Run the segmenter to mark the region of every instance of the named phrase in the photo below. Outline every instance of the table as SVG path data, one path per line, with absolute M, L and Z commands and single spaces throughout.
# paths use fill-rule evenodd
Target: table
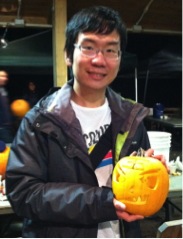
M 166 119 L 161 119 L 155 118 L 151 116 L 147 116 L 145 119 L 147 122 L 152 124 L 154 123 L 158 124 L 163 127 L 175 128 L 180 129 L 182 128 L 182 120 L 181 118 L 171 117 L 166 118 L 168 119 L 164 118 Z
M 15 214 L 8 200 L 4 200 L 6 201 L 0 201 L 0 237 L 4 238 L 5 237 L 9 237 L 7 238 L 14 237 L 21 237 L 22 225 L 22 218 L 21 218 Z M 1 198 L 2 200 L 2 197 Z
M 14 213 L 12 208 L 11 207 L 10 203 L 8 202 L 10 201 L 5 200 L 7 201 L 0 201 L 0 215 L 9 214 L 13 214 Z
M 170 181 L 169 192 L 168 197 L 170 198 L 182 196 L 182 175 L 178 176 L 177 176 L 170 175 Z
M 170 221 L 172 216 L 172 211 L 175 209 L 179 211 L 180 212 L 182 212 L 182 209 L 180 208 L 172 202 L 172 199 L 178 197 L 182 197 L 182 175 L 178 176 L 176 176 L 170 175 L 170 183 L 168 196 L 164 205 L 165 209 L 165 221 Z

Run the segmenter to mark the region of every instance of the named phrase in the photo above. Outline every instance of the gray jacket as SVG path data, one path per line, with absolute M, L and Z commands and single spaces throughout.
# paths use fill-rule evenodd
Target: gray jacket
M 84 139 L 82 135 L 80 125 L 70 104 L 70 100 L 72 89 L 72 82 L 69 82 L 59 90 L 52 94 L 41 99 L 36 106 L 31 109 L 22 121 L 16 136 L 12 144 L 6 175 L 7 196 L 16 214 L 24 218 L 23 237 L 71 237 L 96 237 L 97 233 L 98 223 L 110 220 L 116 220 L 117 218 L 113 204 L 113 194 L 111 188 L 103 187 L 98 187 L 98 183 L 89 157 Z M 112 113 L 113 151 L 115 155 L 115 150 L 117 135 L 129 131 L 124 147 L 118 156 L 118 160 L 123 156 L 128 154 L 140 147 L 149 148 L 149 143 L 146 131 L 142 123 L 143 118 L 147 115 L 148 110 L 139 104 L 135 104 L 123 99 L 109 88 L 106 93 Z

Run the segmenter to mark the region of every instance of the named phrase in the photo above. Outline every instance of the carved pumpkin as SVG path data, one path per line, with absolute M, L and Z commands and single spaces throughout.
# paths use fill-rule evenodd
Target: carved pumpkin
M 150 157 L 130 156 L 121 159 L 116 165 L 113 172 L 112 179 L 112 188 L 116 199 L 122 202 L 126 205 L 126 211 L 132 214 L 137 214 L 145 216 L 150 216 L 157 212 L 163 205 L 166 199 L 168 193 L 169 187 L 169 178 L 168 173 L 165 167 L 159 160 Z
M 10 107 L 12 111 L 12 113 L 16 116 L 21 118 L 24 117 L 25 114 L 30 110 L 30 106 L 28 102 L 26 100 L 22 99 L 16 99 L 18 100 L 14 100 L 11 104 Z

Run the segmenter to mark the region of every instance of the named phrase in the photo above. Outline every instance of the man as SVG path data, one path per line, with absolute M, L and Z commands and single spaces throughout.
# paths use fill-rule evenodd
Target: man
M 37 87 L 35 82 L 31 80 L 31 81 L 28 82 L 27 89 L 26 88 L 25 92 L 23 96 L 23 100 L 24 99 L 28 102 L 29 102 L 31 108 L 37 103 L 40 97 L 39 98 Z
M 136 151 L 141 147 L 145 149 L 149 149 L 149 141 L 142 120 L 149 111 L 141 105 L 132 103 L 122 98 L 107 86 L 115 79 L 118 72 L 121 60 L 126 44 L 126 32 L 125 27 L 118 13 L 110 8 L 100 6 L 83 10 L 74 16 L 68 24 L 66 31 L 65 53 L 67 66 L 72 69 L 73 78 L 60 89 L 54 93 L 45 97 L 39 102 L 39 106 L 34 107 L 23 119 L 12 146 L 6 176 L 7 194 L 14 210 L 18 215 L 24 217 L 23 237 L 119 237 L 122 231 L 126 231 L 125 237 L 137 234 L 136 220 L 144 218 L 140 215 L 131 215 L 125 211 L 125 205 L 115 199 L 111 187 L 111 176 L 114 164 L 122 157 Z M 106 148 L 100 142 L 106 132 L 110 132 L 105 140 Z M 150 156 L 154 151 L 150 149 L 145 153 Z M 119 219 L 123 219 L 124 228 L 119 224 Z M 100 152 L 107 149 L 101 159 Z M 133 230 L 132 221 L 135 229 L 133 233 L 129 233 Z M 95 151 L 99 144 L 99 150 Z
M 8 81 L 8 75 L 6 71 L 2 70 L 0 72 L 0 140 L 4 141 L 6 143 L 11 143 L 13 139 L 12 126 L 12 121 L 11 117 L 12 117 L 9 103 L 8 94 L 5 88 L 6 85 Z

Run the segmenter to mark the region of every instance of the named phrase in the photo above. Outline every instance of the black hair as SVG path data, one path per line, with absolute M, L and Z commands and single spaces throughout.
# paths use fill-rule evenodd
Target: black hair
M 125 25 L 120 16 L 119 12 L 115 11 L 115 10 L 108 7 L 102 6 L 94 6 L 89 8 L 83 9 L 79 12 L 74 15 L 68 23 L 65 34 L 66 36 L 65 49 L 64 47 L 65 52 L 66 50 L 67 56 L 71 61 L 72 63 L 73 59 L 74 44 L 76 41 L 79 33 L 89 32 L 93 32 L 99 34 L 109 34 L 115 30 L 119 33 L 121 44 L 121 49 L 124 54 L 127 42 L 127 36 L 126 29 Z

